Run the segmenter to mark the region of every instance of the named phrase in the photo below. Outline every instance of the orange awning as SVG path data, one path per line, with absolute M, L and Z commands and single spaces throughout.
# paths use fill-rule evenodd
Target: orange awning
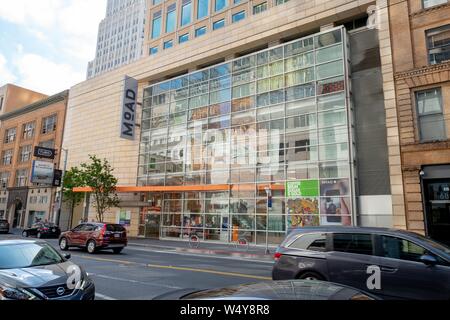
M 200 192 L 229 191 L 230 189 L 239 190 L 254 190 L 254 184 L 234 185 L 222 184 L 224 185 L 205 185 L 183 186 L 140 186 L 142 187 L 120 186 L 115 189 L 119 193 L 129 193 L 152 192 L 193 192 L 197 191 Z M 285 189 L 284 185 L 257 184 L 258 190 L 264 190 L 265 188 L 270 186 L 272 190 L 283 190 Z M 86 193 L 92 192 L 92 188 L 88 187 L 79 187 L 72 190 L 77 193 L 88 192 Z

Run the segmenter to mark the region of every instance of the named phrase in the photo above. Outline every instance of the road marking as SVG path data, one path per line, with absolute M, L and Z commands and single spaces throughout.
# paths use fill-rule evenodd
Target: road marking
M 118 281 L 144 285 L 158 287 L 170 289 L 176 289 L 174 290 L 183 289 L 180 287 L 167 285 L 161 284 L 150 283 L 136 280 L 120 278 L 97 274 L 91 274 L 91 276 L 109 280 L 113 280 Z
M 248 278 L 262 280 L 272 280 L 272 278 L 260 276 L 251 275 L 238 273 L 223 272 L 219 271 L 203 269 L 200 269 L 184 267 L 169 266 L 155 265 L 150 264 L 146 266 L 150 268 L 165 269 L 181 271 L 187 271 L 201 273 L 206 273 L 219 275 L 237 277 Z
M 98 293 L 96 293 L 95 296 L 97 298 L 101 298 L 99 299 L 106 300 L 112 301 L 119 300 L 99 293 Z
M 146 264 L 131 262 L 127 262 L 128 265 L 142 265 L 149 268 L 166 269 L 170 270 L 187 271 L 201 273 L 206 273 L 219 275 L 226 276 L 246 278 L 261 280 L 272 280 L 272 278 L 260 276 L 246 274 L 236 273 L 224 272 L 212 270 L 183 267 L 169 266 Z M 91 257 L 83 256 L 76 255 L 76 257 L 89 260 L 103 261 L 116 263 L 122 261 L 118 260 L 108 259 Z

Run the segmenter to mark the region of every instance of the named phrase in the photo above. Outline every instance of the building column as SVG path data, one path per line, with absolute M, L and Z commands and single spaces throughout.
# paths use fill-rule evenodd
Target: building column
M 405 212 L 403 177 L 401 166 L 400 141 L 395 84 L 394 79 L 393 61 L 391 37 L 391 33 L 389 21 L 388 0 L 377 0 L 377 22 L 375 26 L 379 31 L 380 54 L 381 58 L 386 119 L 388 151 L 388 155 L 390 170 L 390 180 L 392 199 L 393 227 L 401 229 L 407 229 L 407 222 Z

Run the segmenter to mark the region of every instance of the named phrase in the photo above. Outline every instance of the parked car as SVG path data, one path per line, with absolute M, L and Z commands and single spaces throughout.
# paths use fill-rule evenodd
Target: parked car
M 89 253 L 93 254 L 100 250 L 112 250 L 116 254 L 120 254 L 127 245 L 128 243 L 126 230 L 122 225 L 103 223 L 84 223 L 69 231 L 65 232 L 60 235 L 59 242 L 60 249 L 65 251 L 72 247 L 85 248 Z
M 70 262 L 70 255 L 61 256 L 56 250 L 46 243 L 38 240 L 33 241 L 25 240 L 15 240 L 11 241 L 0 241 L 0 300 L 95 300 L 95 286 L 93 282 L 82 268 Z M 78 270 L 79 279 L 73 282 L 69 281 L 75 273 L 74 270 Z
M 233 287 L 202 291 L 191 289 L 185 289 L 174 291 L 157 297 L 153 300 L 295 300 L 299 301 L 320 300 L 380 300 L 377 297 L 371 294 L 357 290 L 347 286 L 327 282 L 317 281 L 293 280 L 289 281 L 285 281 L 265 282 L 254 284 L 241 285 Z
M 61 230 L 58 226 L 53 223 L 43 222 L 39 222 L 34 224 L 29 228 L 23 230 L 22 235 L 24 237 L 36 236 L 38 239 L 45 238 L 59 238 L 60 234 L 61 234 Z
M 303 228 L 292 231 L 277 250 L 275 254 L 276 262 L 273 269 L 273 280 L 298 279 L 323 280 L 346 285 L 362 290 L 366 290 L 386 299 L 432 299 L 445 300 L 450 299 L 450 248 L 418 234 L 406 231 L 376 228 L 336 227 L 319 227 L 315 228 Z M 369 288 L 368 279 L 376 273 L 377 267 L 380 272 L 380 288 Z
M 9 233 L 10 227 L 10 225 L 8 221 L 6 220 L 0 220 L 0 233 L 7 233 L 5 234 Z

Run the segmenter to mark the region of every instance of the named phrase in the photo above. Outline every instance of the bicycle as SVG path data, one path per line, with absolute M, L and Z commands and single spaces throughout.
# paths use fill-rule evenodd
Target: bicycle
M 239 237 L 235 244 L 236 249 L 244 249 L 245 251 L 249 251 L 250 247 L 250 244 L 244 234 L 244 235 Z

